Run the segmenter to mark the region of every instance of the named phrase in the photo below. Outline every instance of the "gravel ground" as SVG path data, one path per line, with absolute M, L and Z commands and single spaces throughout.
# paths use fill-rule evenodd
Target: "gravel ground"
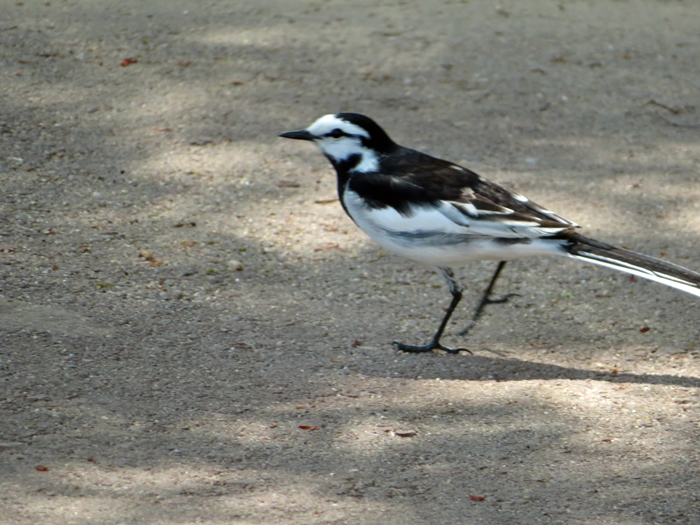
M 277 139 L 278 133 L 304 127 L 326 112 L 353 111 L 371 115 L 400 143 L 466 165 L 583 225 L 585 234 L 700 270 L 700 74 L 700 14 L 694 1 L 404 0 L 379 3 L 362 0 L 152 1 L 4 1 L 0 10 L 0 218 L 0 522 L 4 524 L 531 524 L 696 524 L 700 522 L 700 324 L 696 297 L 573 261 L 541 259 L 509 264 L 498 287 L 524 296 L 490 310 L 468 339 L 457 338 L 495 263 L 479 263 L 460 270 L 468 297 L 451 322 L 444 344 L 470 347 L 474 355 L 398 355 L 390 341 L 420 343 L 431 336 L 450 297 L 438 275 L 380 250 L 355 228 L 337 203 L 333 170 L 313 146 Z

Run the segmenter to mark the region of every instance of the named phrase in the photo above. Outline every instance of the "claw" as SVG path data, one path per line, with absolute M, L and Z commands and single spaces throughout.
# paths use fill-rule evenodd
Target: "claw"
M 436 349 L 444 351 L 451 354 L 457 354 L 462 351 L 467 352 L 473 355 L 471 351 L 465 348 L 452 348 L 446 347 L 434 341 L 424 345 L 409 345 L 394 341 L 393 344 L 396 344 L 397 350 L 409 353 L 424 353 L 431 352 Z
M 485 302 L 485 304 L 498 304 L 505 303 L 512 297 L 522 297 L 522 295 L 517 293 L 509 293 L 501 297 L 492 299 L 488 298 Z
M 484 307 L 489 304 L 500 304 L 505 303 L 512 297 L 522 297 L 522 295 L 517 293 L 509 293 L 501 297 L 492 299 L 488 297 L 484 297 L 477 308 L 473 317 L 469 325 L 464 329 L 457 334 L 463 336 L 465 335 L 472 329 L 483 312 Z

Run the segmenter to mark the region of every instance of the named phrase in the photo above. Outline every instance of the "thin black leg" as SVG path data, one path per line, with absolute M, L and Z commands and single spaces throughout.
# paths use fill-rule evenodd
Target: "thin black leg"
M 474 313 L 470 324 L 463 330 L 459 332 L 459 335 L 466 335 L 473 327 L 481 316 L 486 305 L 504 303 L 514 296 L 519 296 L 521 295 L 513 292 L 499 298 L 492 299 L 490 296 L 497 280 L 507 261 L 500 261 L 495 272 Z
M 452 300 L 442 320 L 436 333 L 430 342 L 424 345 L 417 346 L 394 342 L 398 350 L 413 353 L 419 353 L 430 352 L 435 349 L 439 349 L 449 353 L 457 354 L 461 351 L 472 352 L 467 349 L 461 348 L 449 348 L 440 344 L 440 339 L 454 310 L 460 301 L 462 296 L 462 289 L 459 283 L 454 279 L 454 275 L 451 269 L 447 268 L 437 268 L 446 280 L 452 295 Z

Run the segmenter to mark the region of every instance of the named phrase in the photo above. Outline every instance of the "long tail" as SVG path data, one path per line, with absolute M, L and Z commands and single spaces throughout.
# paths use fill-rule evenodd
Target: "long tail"
M 581 260 L 639 276 L 686 292 L 700 297 L 700 274 L 676 265 L 634 252 L 584 237 L 576 233 L 567 232 L 564 237 L 570 242 L 563 246 L 569 256 Z

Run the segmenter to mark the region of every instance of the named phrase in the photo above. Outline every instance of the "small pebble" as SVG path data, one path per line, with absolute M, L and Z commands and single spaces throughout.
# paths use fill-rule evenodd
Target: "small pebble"
M 237 271 L 242 271 L 244 268 L 242 262 L 237 260 L 232 260 L 228 261 L 227 266 L 231 269 Z

